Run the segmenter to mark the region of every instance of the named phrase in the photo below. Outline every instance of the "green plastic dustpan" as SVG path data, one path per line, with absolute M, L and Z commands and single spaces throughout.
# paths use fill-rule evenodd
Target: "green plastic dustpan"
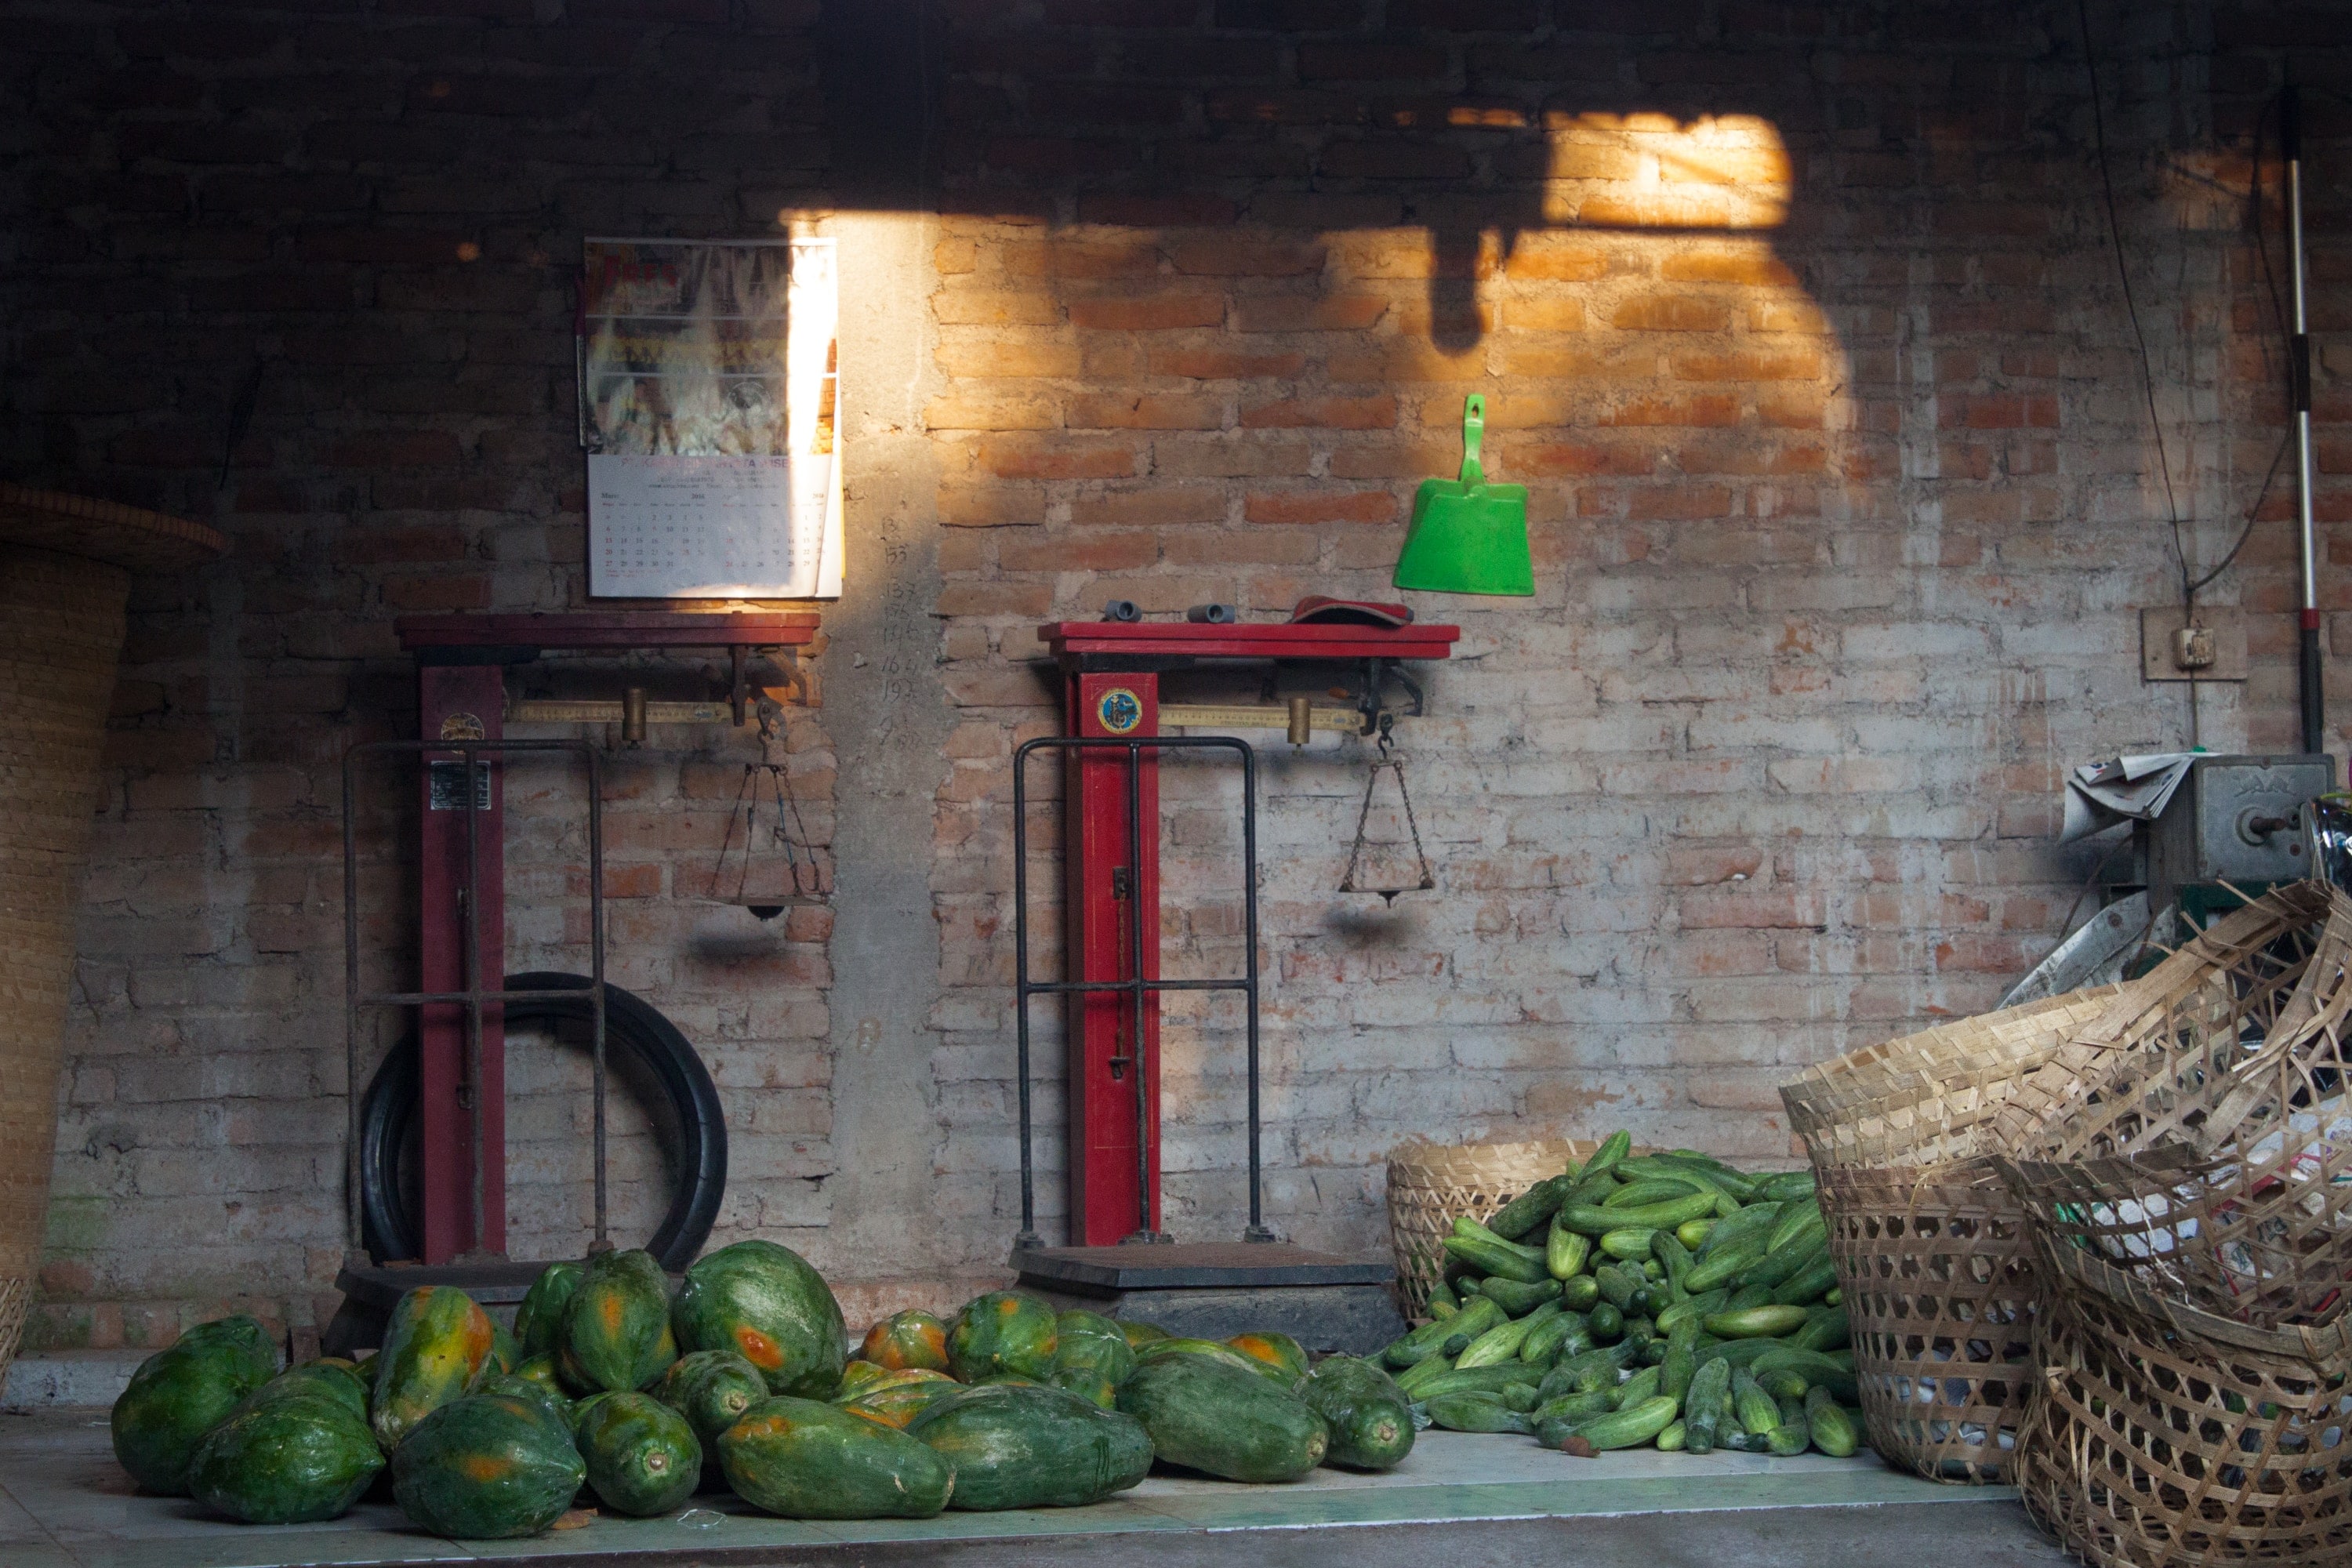
M 1526 517 L 1528 490 L 1523 485 L 1486 484 L 1480 459 L 1484 421 L 1484 395 L 1472 394 L 1465 401 L 1464 419 L 1465 457 L 1459 479 L 1428 479 L 1418 489 L 1407 538 L 1392 577 L 1396 587 L 1425 591 L 1490 595 L 1533 595 L 1535 589 Z

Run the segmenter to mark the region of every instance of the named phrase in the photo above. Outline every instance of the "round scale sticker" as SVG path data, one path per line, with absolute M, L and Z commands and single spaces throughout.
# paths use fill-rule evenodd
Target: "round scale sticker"
M 1097 715 L 1098 722 L 1105 731 L 1113 734 L 1125 734 L 1138 727 L 1142 721 L 1143 711 L 1139 700 L 1132 690 L 1123 688 L 1113 688 L 1101 695 L 1097 701 Z

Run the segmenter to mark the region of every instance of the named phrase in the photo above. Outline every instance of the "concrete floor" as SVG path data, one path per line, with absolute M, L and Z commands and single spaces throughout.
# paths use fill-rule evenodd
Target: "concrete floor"
M 1356 1568 L 1576 1564 L 1580 1568 L 1877 1568 L 1931 1545 L 1934 1559 L 1981 1568 L 2055 1568 L 2070 1560 L 2035 1532 L 2009 1490 L 1939 1488 L 1861 1458 L 1661 1455 L 1648 1450 L 1575 1461 L 1517 1437 L 1428 1433 L 1402 1468 L 1378 1478 L 1322 1469 L 1290 1486 L 1257 1488 L 1159 1473 L 1120 1498 L 1087 1509 L 941 1516 L 939 1520 L 813 1523 L 768 1518 L 731 1497 L 704 1497 L 678 1514 L 644 1521 L 608 1519 L 524 1542 L 457 1542 L 415 1530 L 389 1502 L 368 1503 L 330 1525 L 250 1528 L 207 1517 L 192 1501 L 140 1497 L 112 1460 L 103 1415 L 78 1411 L 0 1417 L 0 1568 L 278 1568 L 289 1564 L 378 1565 L 530 1559 L 631 1565 L 808 1564 L 813 1568 L 939 1563 L 971 1568 L 1103 1561 L 1108 1555 L 1169 1568 L 1306 1568 L 1328 1563 Z

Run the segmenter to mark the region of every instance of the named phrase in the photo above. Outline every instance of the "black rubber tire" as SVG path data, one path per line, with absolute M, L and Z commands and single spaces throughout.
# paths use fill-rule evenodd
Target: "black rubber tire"
M 606 988 L 607 1052 L 625 1052 L 646 1068 L 660 1085 L 683 1135 L 670 1152 L 675 1194 L 667 1213 L 645 1247 L 671 1273 L 684 1269 L 706 1243 L 724 1196 L 728 1161 L 726 1128 L 716 1088 L 697 1052 L 676 1026 L 643 999 L 608 982 Z M 362 1101 L 360 1161 L 363 1239 L 370 1256 L 378 1263 L 420 1257 L 417 1233 L 399 1182 L 402 1150 L 421 1100 L 421 1060 L 417 1037 L 412 1034 L 401 1041 L 381 1064 Z M 589 1019 L 592 1008 L 582 991 L 588 977 L 554 972 L 531 972 L 506 977 L 504 1012 L 509 1024 Z

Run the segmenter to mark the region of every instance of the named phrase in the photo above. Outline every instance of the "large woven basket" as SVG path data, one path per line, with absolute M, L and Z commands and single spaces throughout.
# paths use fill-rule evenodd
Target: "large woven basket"
M 2032 1374 L 2029 1332 L 2036 1289 L 2022 1214 L 1985 1156 L 1989 1123 L 2021 1079 L 2052 1058 L 2068 1032 L 2104 1013 L 2116 991 L 2110 987 L 2052 998 L 1947 1025 L 1864 1048 L 1810 1069 L 1780 1092 L 1817 1171 L 1833 1262 L 1851 1322 L 1861 1401 L 1873 1446 L 1885 1458 L 1937 1480 L 1988 1484 L 2008 1479 Z
M 2260 1330 L 2159 1297 L 2129 1274 L 2045 1235 L 2040 1238 L 2044 1277 L 2053 1287 L 2035 1322 L 2035 1360 L 2042 1370 L 2027 1414 L 2018 1479 L 2027 1509 L 2071 1551 L 2099 1568 L 2205 1568 L 2218 1564 L 2336 1565 L 2352 1563 L 2352 1442 L 2343 1386 L 2352 1365 L 2352 1341 L 2341 1322 L 2330 1329 Z
M 2277 889 L 2218 921 L 2140 980 L 2017 1088 L 1997 1120 L 2004 1177 L 2050 1252 L 2081 1251 L 2114 1264 L 2161 1299 L 2263 1328 L 2325 1324 L 2343 1315 L 2352 1268 L 2352 1108 L 2346 1102 L 2344 1032 L 2352 1017 L 2352 899 L 2323 883 Z
M 1447 1256 L 1442 1244 L 1458 1216 L 1483 1222 L 1528 1187 L 1592 1156 L 1600 1145 L 1591 1140 L 1549 1140 L 1452 1146 L 1411 1142 L 1392 1152 L 1388 1162 L 1388 1208 L 1402 1309 L 1409 1319 L 1426 1317 L 1431 1290 L 1442 1277 Z

